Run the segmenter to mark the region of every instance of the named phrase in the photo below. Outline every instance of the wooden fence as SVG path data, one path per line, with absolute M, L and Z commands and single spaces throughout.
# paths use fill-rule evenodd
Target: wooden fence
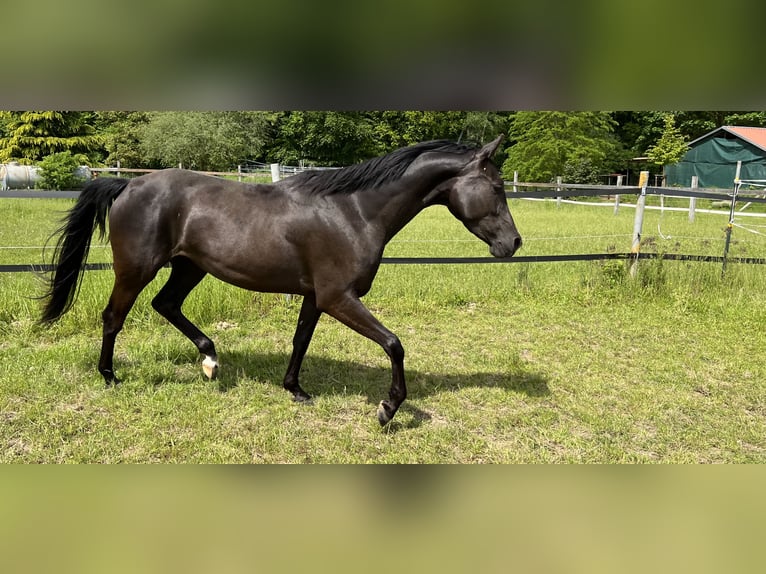
M 605 197 L 613 199 L 615 214 L 620 208 L 629 207 L 636 209 L 631 250 L 621 253 L 594 253 L 559 255 L 515 256 L 511 258 L 476 257 L 384 257 L 382 264 L 461 264 L 522 263 L 609 260 L 613 259 L 634 260 L 660 258 L 671 260 L 714 262 L 725 264 L 730 263 L 766 264 L 766 258 L 755 257 L 739 258 L 728 258 L 728 239 L 726 249 L 721 256 L 708 256 L 702 255 L 641 253 L 643 214 L 646 207 L 645 198 L 650 195 L 686 198 L 690 199 L 689 216 L 692 221 L 697 211 L 696 200 L 700 198 L 726 202 L 731 206 L 727 240 L 730 235 L 737 201 L 745 200 L 750 203 L 766 203 L 766 198 L 751 194 L 713 190 L 699 189 L 695 187 L 685 188 L 664 188 L 645 185 L 649 178 L 643 176 L 639 186 L 620 186 L 566 184 L 559 181 L 551 184 L 518 182 L 506 182 L 506 197 L 510 199 L 547 200 L 553 199 L 559 204 L 569 197 Z M 0 198 L 77 198 L 80 192 L 68 191 L 0 190 Z M 34 263 L 11 265 L 0 265 L 0 272 L 42 272 L 51 270 L 50 266 Z M 110 269 L 109 264 L 88 264 L 85 268 L 89 270 Z M 636 204 L 626 204 L 621 201 L 624 196 L 637 196 Z M 243 172 L 207 172 L 216 175 L 241 175 Z M 145 173 L 150 170 L 122 170 L 127 173 Z M 118 168 L 103 168 L 95 171 L 116 172 Z M 598 205 L 613 205 L 602 201 Z

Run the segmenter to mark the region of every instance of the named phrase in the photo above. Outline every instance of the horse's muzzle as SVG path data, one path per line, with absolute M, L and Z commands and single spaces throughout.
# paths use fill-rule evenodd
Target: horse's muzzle
M 510 241 L 497 240 L 490 245 L 490 253 L 495 257 L 502 258 L 511 256 L 518 251 L 522 244 L 522 237 L 516 234 Z

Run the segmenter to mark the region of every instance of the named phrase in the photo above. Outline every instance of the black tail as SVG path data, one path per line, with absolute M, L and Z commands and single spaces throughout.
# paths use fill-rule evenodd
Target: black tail
M 51 277 L 48 290 L 43 297 L 46 301 L 40 322 L 44 324 L 55 322 L 72 306 L 77 296 L 82 277 L 83 267 L 88 255 L 94 230 L 98 227 L 103 239 L 106 229 L 106 219 L 111 205 L 128 184 L 129 180 L 122 178 L 104 178 L 93 179 L 86 184 L 77 201 L 63 220 L 63 224 L 50 238 L 58 236 L 53 258 L 55 269 Z

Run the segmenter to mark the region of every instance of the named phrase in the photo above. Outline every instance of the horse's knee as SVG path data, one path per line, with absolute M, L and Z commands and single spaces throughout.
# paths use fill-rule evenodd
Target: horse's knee
M 116 316 L 110 305 L 102 311 L 102 322 L 104 335 L 116 335 L 122 328 L 124 320 Z
M 173 303 L 163 296 L 161 292 L 158 295 L 153 298 L 151 302 L 152 308 L 162 316 L 167 316 L 173 309 Z

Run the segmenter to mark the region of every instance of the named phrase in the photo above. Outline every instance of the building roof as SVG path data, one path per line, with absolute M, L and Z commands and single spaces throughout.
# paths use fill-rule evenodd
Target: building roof
M 704 135 L 689 143 L 689 147 L 715 134 L 720 131 L 725 131 L 753 145 L 766 152 L 766 128 L 735 126 L 722 126 Z

